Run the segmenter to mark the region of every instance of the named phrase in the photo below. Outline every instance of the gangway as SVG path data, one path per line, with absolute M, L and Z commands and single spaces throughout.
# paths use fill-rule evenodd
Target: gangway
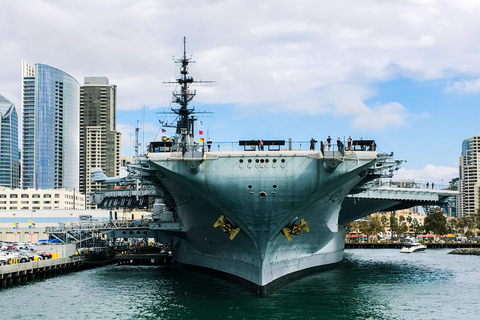
M 339 223 L 343 224 L 365 216 L 373 212 L 383 211 L 384 212 L 405 209 L 417 206 L 449 206 L 451 198 L 458 195 L 458 191 L 448 190 L 439 190 L 412 188 L 405 188 L 382 186 L 369 186 L 353 192 L 346 197 L 342 205 L 339 218 Z

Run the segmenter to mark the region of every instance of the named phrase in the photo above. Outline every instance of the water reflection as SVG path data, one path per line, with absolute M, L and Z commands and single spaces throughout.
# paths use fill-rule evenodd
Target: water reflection
M 430 250 L 423 254 L 401 254 L 396 250 L 381 249 L 377 250 L 347 250 L 344 261 L 337 268 L 303 278 L 284 286 L 265 298 L 258 298 L 242 287 L 229 281 L 195 272 L 160 266 L 111 266 L 63 275 L 1 290 L 3 308 L 1 313 L 3 319 L 208 319 L 410 319 L 416 318 L 443 319 L 450 317 L 465 319 L 480 319 L 480 312 L 476 307 L 480 302 L 477 292 L 480 285 L 480 257 L 447 255 L 447 250 Z

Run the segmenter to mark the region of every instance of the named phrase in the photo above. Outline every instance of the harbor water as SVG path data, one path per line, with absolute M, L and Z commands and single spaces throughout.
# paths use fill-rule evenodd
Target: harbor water
M 480 256 L 449 255 L 450 249 L 430 249 L 423 253 L 401 254 L 398 249 L 350 249 L 345 251 L 345 260 L 336 268 L 311 275 L 285 285 L 265 298 L 259 298 L 239 285 L 213 276 L 167 266 L 149 266 L 113 265 L 61 275 L 8 288 L 0 289 L 2 319 L 423 319 L 480 319 Z

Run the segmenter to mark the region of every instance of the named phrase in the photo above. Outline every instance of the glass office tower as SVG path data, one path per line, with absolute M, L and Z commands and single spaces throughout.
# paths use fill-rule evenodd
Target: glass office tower
M 34 70 L 24 62 L 23 67 L 23 170 L 22 179 L 24 188 L 49 189 L 59 189 L 78 190 L 79 184 L 79 98 L 80 86 L 77 80 L 61 70 L 42 64 L 36 64 Z
M 18 116 L 16 110 L 15 105 L 4 97 L 5 96 L 0 95 L 0 117 L 1 121 L 0 128 L 0 186 L 14 189 L 20 187 L 20 168 L 18 142 Z

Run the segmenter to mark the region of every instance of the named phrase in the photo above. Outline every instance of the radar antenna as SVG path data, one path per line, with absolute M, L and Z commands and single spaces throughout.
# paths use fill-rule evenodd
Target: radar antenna
M 194 122 L 198 119 L 193 115 L 196 114 L 194 107 L 189 108 L 189 104 L 196 95 L 196 90 L 190 90 L 190 84 L 214 84 L 216 81 L 198 81 L 193 79 L 193 77 L 189 76 L 188 67 L 189 63 L 196 63 L 190 59 L 192 58 L 187 58 L 186 47 L 186 37 L 184 37 L 184 48 L 183 57 L 180 59 L 174 59 L 175 63 L 181 64 L 180 73 L 180 77 L 174 81 L 164 82 L 164 84 L 178 84 L 180 87 L 180 91 L 173 91 L 172 103 L 178 104 L 181 108 L 171 108 L 172 112 L 178 116 L 176 127 L 176 134 L 179 139 L 178 142 L 178 146 L 184 155 L 190 148 L 195 146 L 194 137 Z

